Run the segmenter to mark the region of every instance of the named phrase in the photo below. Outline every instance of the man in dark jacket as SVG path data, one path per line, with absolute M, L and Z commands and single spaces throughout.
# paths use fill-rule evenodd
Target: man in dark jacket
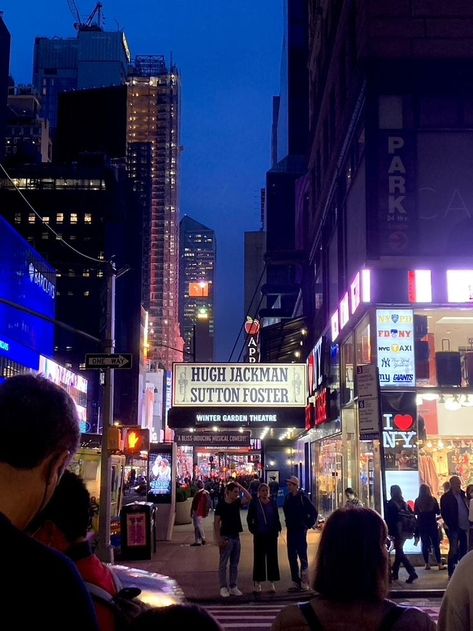
M 469 528 L 469 511 L 465 493 L 461 488 L 461 479 L 457 476 L 450 477 L 450 490 L 443 494 L 440 499 L 440 505 L 441 515 L 445 523 L 447 531 L 447 536 L 449 540 L 448 567 L 448 573 L 449 577 L 452 575 L 456 564 L 467 552 L 467 540 Z
M 286 522 L 287 532 L 287 547 L 288 557 L 293 585 L 288 591 L 297 591 L 303 589 L 308 589 L 308 576 L 307 539 L 306 537 L 308 529 L 316 524 L 317 516 L 317 512 L 314 506 L 300 488 L 300 484 L 299 479 L 295 476 L 291 476 L 287 481 L 289 492 L 286 496 L 283 508 Z M 300 570 L 299 567 L 298 557 L 300 561 Z

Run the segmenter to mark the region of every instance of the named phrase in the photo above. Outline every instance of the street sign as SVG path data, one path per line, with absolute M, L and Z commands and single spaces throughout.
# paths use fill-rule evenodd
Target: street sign
M 357 393 L 358 397 L 378 397 L 379 389 L 378 382 L 377 367 L 373 364 L 368 364 L 366 365 L 357 366 L 356 372 L 357 384 Z
M 376 365 L 372 364 L 357 366 L 356 371 L 359 421 L 359 432 L 360 440 L 370 440 L 380 438 L 380 414 L 378 373 Z
M 359 421 L 359 431 L 361 440 L 368 440 L 378 438 L 380 433 L 379 427 L 380 423 L 379 406 L 379 402 L 378 398 L 365 398 L 363 399 L 358 399 Z
M 96 370 L 109 368 L 114 369 L 131 369 L 132 365 L 132 354 L 130 353 L 111 354 L 103 353 L 99 353 L 95 354 L 86 354 L 85 361 L 85 368 L 89 370 Z

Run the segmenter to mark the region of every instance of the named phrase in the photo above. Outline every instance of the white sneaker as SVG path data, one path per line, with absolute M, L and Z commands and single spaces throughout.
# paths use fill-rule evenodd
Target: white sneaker
M 260 592 L 262 591 L 262 587 L 260 582 L 256 582 L 255 580 L 254 585 L 254 592 Z
M 305 591 L 308 591 L 310 589 L 308 584 L 304 582 L 301 582 L 301 589 Z
M 274 582 L 272 582 L 270 583 L 270 587 L 269 591 L 273 593 L 277 592 L 276 591 L 276 587 Z
M 239 588 L 235 586 L 235 587 L 229 589 L 229 594 L 235 596 L 241 596 L 244 594 L 238 589 Z
M 230 593 L 227 587 L 222 587 L 220 590 L 220 595 L 222 598 L 226 598 L 230 596 Z

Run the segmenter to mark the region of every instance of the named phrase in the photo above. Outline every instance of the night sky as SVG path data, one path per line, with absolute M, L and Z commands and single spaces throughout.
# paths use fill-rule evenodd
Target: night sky
M 260 190 L 265 184 L 265 173 L 270 165 L 270 151 L 272 96 L 279 93 L 279 79 L 282 38 L 282 0 L 132 0 L 104 0 L 105 31 L 120 28 L 125 32 L 133 56 L 141 54 L 164 54 L 169 59 L 171 52 L 182 76 L 182 139 L 181 214 L 188 214 L 216 231 L 218 249 L 216 295 L 217 361 L 227 361 L 243 318 L 243 231 L 260 229 Z M 75 37 L 74 20 L 66 0 L 3 0 L 0 5 L 7 26 L 12 36 L 11 72 L 17 83 L 30 83 L 32 78 L 32 57 L 35 36 Z M 85 20 L 95 7 L 95 0 L 76 0 L 81 16 Z

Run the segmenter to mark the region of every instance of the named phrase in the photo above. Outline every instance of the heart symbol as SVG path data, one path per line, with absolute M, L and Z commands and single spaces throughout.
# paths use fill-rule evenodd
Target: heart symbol
M 399 319 L 399 315 L 397 314 L 392 314 L 391 317 L 392 321 L 396 324 L 397 323 Z
M 408 431 L 412 428 L 414 424 L 414 420 L 412 416 L 408 414 L 400 415 L 402 414 L 397 414 L 394 418 L 394 423 L 395 427 L 404 432 Z
M 391 329 L 391 336 L 393 337 L 397 337 L 398 333 L 398 330 L 396 329 Z

